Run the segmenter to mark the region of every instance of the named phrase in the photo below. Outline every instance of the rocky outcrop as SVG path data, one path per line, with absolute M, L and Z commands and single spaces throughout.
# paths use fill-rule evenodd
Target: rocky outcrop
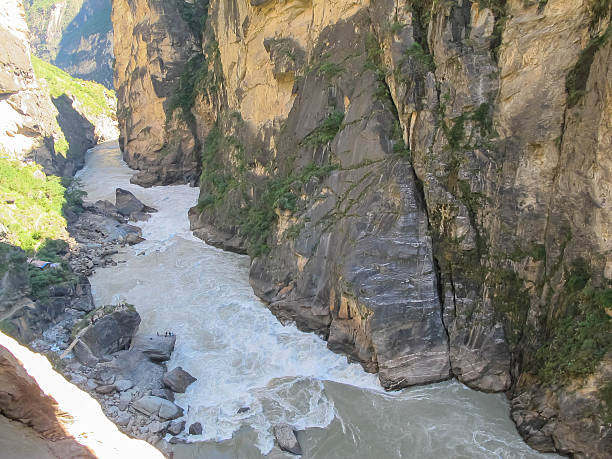
M 85 319 L 76 326 L 80 328 L 85 327 L 81 334 L 74 330 L 74 334 L 79 336 L 74 352 L 78 359 L 87 364 L 105 357 L 118 351 L 128 349 L 140 323 L 140 316 L 131 305 L 121 304 L 115 307 L 111 306 L 104 306 L 94 311 Z
M 2 70 L 0 78 L 0 143 L 4 155 L 20 160 L 31 158 L 45 166 L 45 172 L 62 175 L 65 168 L 71 169 L 71 159 L 56 152 L 55 143 L 59 139 L 54 118 L 59 114 L 45 92 L 39 86 L 32 67 L 28 37 L 28 30 L 25 20 L 22 0 L 9 0 L 0 6 L 0 66 Z
M 0 78 L 0 145 L 4 156 L 26 162 L 33 161 L 42 166 L 47 175 L 71 176 L 83 166 L 85 153 L 97 141 L 116 138 L 117 130 L 114 118 L 114 98 L 110 92 L 102 90 L 92 98 L 96 88 L 89 88 L 88 83 L 74 80 L 67 74 L 60 75 L 58 69 L 30 55 L 29 34 L 24 18 L 22 0 L 12 0 L 3 3 L 0 12 L 0 37 L 2 41 L 0 48 L 0 67 L 2 71 Z
M 45 60 L 51 62 L 72 75 L 83 79 L 99 82 L 111 90 L 113 86 L 113 31 L 111 21 L 111 0 L 63 0 L 44 3 L 33 1 L 26 4 L 27 19 L 32 35 L 32 46 L 35 54 Z
M 40 452 L 33 457 L 87 458 L 92 457 L 124 457 L 142 453 L 148 457 L 163 457 L 161 453 L 151 446 L 141 441 L 131 439 L 119 432 L 114 424 L 105 417 L 96 401 L 67 381 L 52 369 L 50 363 L 42 356 L 35 354 L 0 332 L 0 411 L 3 423 L 6 418 L 14 421 L 21 426 L 21 437 L 16 440 L 11 453 L 23 457 L 19 450 L 29 451 L 33 444 L 40 444 Z M 19 444 L 27 441 L 28 445 Z
M 119 105 L 118 117 L 121 134 L 120 145 L 127 163 L 133 168 L 142 171 L 131 180 L 143 186 L 174 183 L 195 183 L 199 174 L 199 154 L 190 123 L 193 116 L 190 112 L 190 101 L 175 95 L 180 85 L 193 85 L 194 81 L 181 81 L 181 76 L 185 68 L 193 65 L 191 59 L 201 54 L 200 36 L 183 17 L 194 4 L 181 1 L 143 0 L 134 1 L 120 0 L 114 2 L 112 10 L 115 40 L 115 83 Z
M 280 319 L 327 338 L 330 349 L 343 353 L 378 375 L 388 390 L 455 377 L 472 388 L 493 392 L 506 391 L 512 400 L 513 418 L 529 443 L 540 450 L 603 458 L 610 447 L 610 289 L 612 278 L 609 235 L 610 165 L 610 11 L 607 5 L 582 0 L 541 2 L 456 0 L 448 2 L 385 0 L 377 2 L 260 2 L 211 0 L 199 65 L 186 67 L 182 80 L 199 82 L 188 91 L 179 84 L 177 93 L 189 100 L 193 131 L 202 148 L 200 202 L 189 212 L 193 233 L 222 248 L 250 254 L 253 258 L 250 277 L 254 290 Z M 141 119 L 140 132 L 158 127 L 169 118 L 164 113 L 155 120 Z
M 148 220 L 149 216 L 144 214 L 146 214 L 158 211 L 157 210 L 144 204 L 139 200 L 129 191 L 118 188 L 116 190 L 116 201 L 115 208 L 119 214 L 125 217 L 129 217 L 130 219 L 135 221 L 144 220 Z

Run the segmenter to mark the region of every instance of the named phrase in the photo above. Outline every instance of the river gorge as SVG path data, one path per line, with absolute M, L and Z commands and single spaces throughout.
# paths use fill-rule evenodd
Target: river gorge
M 0 5 L 0 456 L 49 458 L 130 457 L 139 449 L 144 457 L 227 457 L 394 458 L 567 456 L 578 459 L 609 459 L 612 442 L 612 0 L 4 0 Z
M 347 363 L 346 357 L 332 353 L 321 338 L 295 329 L 295 325 L 283 326 L 253 293 L 248 281 L 249 258 L 206 245 L 191 234 L 186 212 L 197 199 L 198 189 L 184 185 L 144 188 L 129 183 L 134 172 L 123 162 L 117 142 L 98 145 L 88 155 L 84 168 L 78 173 L 90 200 L 113 199 L 117 187 L 129 190 L 145 203 L 158 209 L 149 221 L 140 224 L 146 241 L 129 248 L 115 257 L 118 266 L 99 269 L 90 279 L 96 305 L 114 304 L 123 300 L 135 305 L 142 318 L 139 333 L 175 332 L 178 342 L 167 367 L 182 366 L 198 379 L 184 394 L 177 394 L 176 402 L 185 408 L 187 423 L 202 422 L 202 437 L 189 437 L 193 444 L 176 446 L 176 457 L 259 457 L 270 452 L 274 445 L 272 426 L 280 422 L 289 423 L 301 431 L 300 439 L 306 458 L 430 457 L 513 458 L 541 457 L 523 442 L 510 419 L 508 403 L 503 395 L 476 392 L 455 381 L 451 381 L 389 393 L 384 391 L 375 375 L 365 373 L 360 365 Z M 235 435 L 243 439 L 216 446 L 214 442 L 231 439 Z M 237 413 L 241 407 L 250 407 L 249 412 Z

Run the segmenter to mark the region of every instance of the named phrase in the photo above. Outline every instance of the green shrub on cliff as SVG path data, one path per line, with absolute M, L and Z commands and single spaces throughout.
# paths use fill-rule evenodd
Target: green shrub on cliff
M 248 253 L 254 257 L 266 254 L 270 251 L 269 239 L 278 218 L 276 210 L 294 212 L 298 209 L 298 196 L 302 186 L 314 178 L 320 181 L 337 167 L 332 164 L 322 165 L 311 163 L 298 171 L 294 171 L 286 176 L 275 177 L 268 180 L 261 196 L 244 209 L 241 216 L 241 233 L 248 239 Z M 296 237 L 303 227 L 292 229 L 286 236 L 291 239 Z
M 593 373 L 603 357 L 612 349 L 612 319 L 606 311 L 612 309 L 612 288 L 600 287 L 593 285 L 589 267 L 583 259 L 577 259 L 572 264 L 560 298 L 561 303 L 558 317 L 549 323 L 546 343 L 537 350 L 536 357 L 540 364 L 539 376 L 547 383 L 560 383 L 572 378 L 585 377 Z
M 341 128 L 344 117 L 344 112 L 336 110 L 328 115 L 319 126 L 312 131 L 303 141 L 304 144 L 318 146 L 322 146 L 333 140 Z
M 64 194 L 66 190 L 59 177 L 45 176 L 36 165 L 24 165 L 16 161 L 0 158 L 0 222 L 8 229 L 7 240 L 10 244 L 18 246 L 27 251 L 36 250 L 46 239 L 57 239 L 67 237 L 66 228 L 66 221 L 61 213 L 66 201 Z

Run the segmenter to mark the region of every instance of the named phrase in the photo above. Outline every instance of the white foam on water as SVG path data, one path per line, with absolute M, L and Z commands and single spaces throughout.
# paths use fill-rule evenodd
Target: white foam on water
M 197 421 L 203 424 L 203 434 L 190 440 L 227 440 L 245 424 L 257 431 L 259 448 L 265 454 L 273 448 L 272 425 L 285 421 L 300 429 L 327 426 L 338 418 L 346 435 L 363 436 L 354 418 L 344 419 L 327 391 L 323 381 L 332 381 L 366 389 L 363 394 L 371 403 L 370 409 L 386 407 L 387 414 L 395 416 L 410 429 L 409 413 L 401 413 L 407 403 L 436 403 L 426 406 L 452 406 L 475 423 L 472 440 L 460 440 L 456 432 L 463 426 L 445 425 L 443 413 L 429 415 L 427 407 L 421 415 L 430 418 L 431 425 L 414 438 L 415 442 L 427 442 L 434 435 L 446 435 L 462 442 L 462 448 L 475 453 L 483 449 L 492 457 L 510 457 L 529 448 L 520 440 L 508 418 L 507 407 L 501 396 L 480 394 L 471 397 L 479 403 L 473 403 L 464 395 L 473 392 L 457 383 L 447 383 L 388 394 L 383 392 L 375 375 L 365 373 L 359 365 L 347 363 L 347 359 L 328 350 L 324 341 L 312 334 L 300 332 L 295 326 L 283 326 L 255 296 L 248 282 L 249 257 L 221 251 L 209 246 L 190 234 L 187 209 L 197 202 L 198 189 L 184 185 L 144 188 L 128 183 L 133 173 L 121 159 L 117 143 L 112 142 L 95 147 L 88 157 L 86 167 L 79 173 L 90 202 L 105 198 L 114 203 L 115 188 L 120 187 L 131 191 L 146 204 L 158 209 L 148 222 L 139 223 L 146 241 L 133 247 L 127 247 L 117 258 L 126 262 L 99 270 L 90 278 L 96 306 L 124 300 L 134 304 L 143 319 L 138 333 L 174 332 L 177 336 L 177 344 L 168 368 L 181 366 L 198 379 L 184 394 L 177 394 L 176 402 L 186 409 L 187 425 Z M 486 417 L 481 399 L 506 416 L 501 424 L 481 420 Z M 249 411 L 238 414 L 238 408 L 249 407 Z

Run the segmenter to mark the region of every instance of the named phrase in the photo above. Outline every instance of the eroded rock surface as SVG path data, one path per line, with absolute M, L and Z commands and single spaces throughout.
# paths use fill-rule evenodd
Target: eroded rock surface
M 231 2 L 212 0 L 209 7 L 199 65 L 184 68 L 183 80 L 199 82 L 190 93 L 180 86 L 176 94 L 189 96 L 194 145 L 202 145 L 200 199 L 189 215 L 194 234 L 219 247 L 252 255 L 251 285 L 279 319 L 326 338 L 331 349 L 343 353 L 378 375 L 389 390 L 454 377 L 473 388 L 490 392 L 508 391 L 518 429 L 531 445 L 542 450 L 597 457 L 610 448 L 610 426 L 606 423 L 611 351 L 609 301 L 612 272 L 610 228 L 611 150 L 610 9 L 582 0 L 539 2 L 408 2 L 404 0 L 281 2 L 238 0 Z M 170 112 L 137 114 L 139 138 L 156 147 L 140 149 L 160 152 L 182 111 L 172 106 Z M 156 152 L 150 160 L 162 165 L 165 156 Z M 146 180 L 164 182 L 156 170 Z M 174 87 L 176 80 L 170 75 L 164 88 Z M 165 135 L 157 127 L 170 120 Z
M 132 182 L 145 186 L 162 183 L 195 183 L 199 174 L 199 154 L 196 141 L 189 124 L 184 118 L 190 119 L 190 113 L 172 118 L 167 114 L 171 105 L 175 103 L 172 99 L 179 86 L 180 77 L 191 58 L 201 54 L 200 37 L 183 18 L 182 11 L 193 6 L 194 2 L 189 3 L 177 0 L 142 0 L 134 1 L 120 0 L 113 2 L 112 16 L 114 25 L 115 83 L 119 104 L 118 117 L 121 134 L 120 143 L 126 161 L 131 167 L 142 171 L 133 177 Z

